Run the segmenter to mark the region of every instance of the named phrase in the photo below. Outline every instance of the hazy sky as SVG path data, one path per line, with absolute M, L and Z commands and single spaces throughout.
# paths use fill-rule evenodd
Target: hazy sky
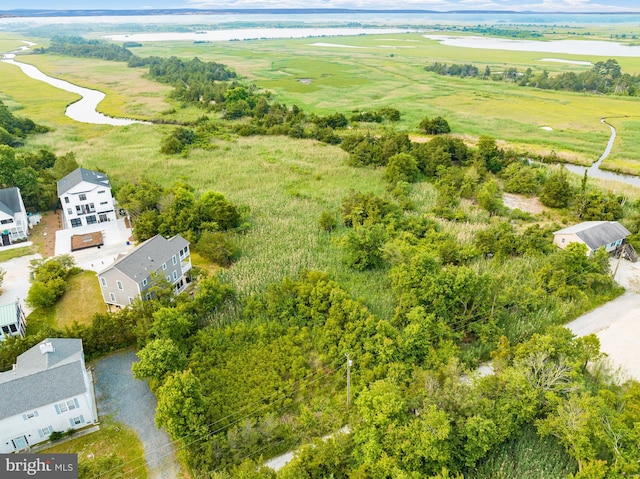
M 386 0 L 55 0 L 1 0 L 0 10 L 17 9 L 126 9 L 153 8 L 299 8 L 335 8 L 404 9 L 453 10 L 484 9 L 501 10 L 524 10 L 544 12 L 555 11 L 587 12 L 602 11 L 640 11 L 640 0 L 405 0 L 401 2 Z

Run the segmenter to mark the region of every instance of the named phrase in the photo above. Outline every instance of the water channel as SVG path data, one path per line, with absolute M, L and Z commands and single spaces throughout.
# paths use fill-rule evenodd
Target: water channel
M 105 98 L 105 94 L 99 91 L 78 86 L 66 81 L 48 76 L 34 66 L 14 60 L 16 56 L 13 52 L 3 55 L 2 61 L 20 68 L 27 76 L 50 84 L 55 87 L 80 95 L 81 99 L 67 106 L 65 114 L 76 121 L 87 123 L 120 126 L 147 122 L 123 118 L 112 118 L 96 111 L 98 104 Z M 508 44 L 507 49 L 535 51 L 544 51 L 558 53 L 586 54 L 585 46 L 594 46 L 599 43 L 610 46 L 619 44 L 610 42 L 576 41 L 555 42 L 563 44 L 561 49 L 556 44 L 555 48 L 544 47 L 554 42 L 518 41 L 481 37 L 482 41 L 478 42 L 476 37 L 458 37 L 442 35 L 423 35 L 427 38 L 455 46 L 471 48 L 499 48 Z M 616 173 L 599 169 L 602 162 L 609 156 L 616 138 L 616 129 L 603 118 L 602 122 L 610 127 L 611 135 L 603 153 L 593 165 L 587 167 L 570 164 L 564 165 L 567 170 L 578 175 L 582 175 L 587 172 L 588 177 L 621 182 L 640 187 L 640 177 Z M 212 35 L 207 41 L 226 41 L 230 38 L 238 39 L 256 38 L 256 30 L 247 29 L 245 30 L 231 30 L 206 33 Z M 311 35 L 326 34 L 332 30 L 336 34 L 339 29 L 284 29 L 269 30 L 269 36 L 284 38 L 306 34 Z M 144 41 L 154 41 L 183 39 L 180 33 L 173 32 L 144 37 Z M 127 35 L 120 37 L 113 35 L 111 40 L 142 40 L 139 35 Z M 619 45 L 626 50 L 622 56 L 640 56 L 640 50 L 629 50 L 627 46 Z M 24 42 L 29 45 L 21 47 L 17 52 L 26 50 L 35 44 L 31 42 Z M 367 33 L 390 33 L 382 29 L 372 29 Z M 345 29 L 356 35 L 353 29 Z M 348 32 L 339 32 L 344 35 Z M 619 56 L 622 52 L 616 52 Z

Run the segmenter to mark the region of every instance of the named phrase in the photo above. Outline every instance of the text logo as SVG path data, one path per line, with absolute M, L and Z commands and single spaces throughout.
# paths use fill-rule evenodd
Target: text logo
M 78 459 L 76 454 L 0 454 L 0 477 L 3 479 L 27 479 L 31 478 L 54 479 L 78 479 Z

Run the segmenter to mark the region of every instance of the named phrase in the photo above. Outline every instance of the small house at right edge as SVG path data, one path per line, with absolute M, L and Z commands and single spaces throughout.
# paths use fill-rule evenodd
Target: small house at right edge
M 554 233 L 554 242 L 559 248 L 564 249 L 570 244 L 577 242 L 587 245 L 587 255 L 591 256 L 595 250 L 603 246 L 607 252 L 612 252 L 621 247 L 625 238 L 631 234 L 623 225 L 616 221 L 586 221 L 555 232 Z

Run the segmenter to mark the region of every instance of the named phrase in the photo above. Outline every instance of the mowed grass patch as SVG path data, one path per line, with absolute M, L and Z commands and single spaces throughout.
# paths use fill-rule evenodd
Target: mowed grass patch
M 20 257 L 30 255 L 36 254 L 38 252 L 36 247 L 32 245 L 24 245 L 26 246 L 5 250 L 7 249 L 0 250 L 0 270 L 2 267 L 2 263 L 9 260 Z
M 113 467 L 118 464 L 123 464 L 123 477 L 130 479 L 144 479 L 148 477 L 142 444 L 134 431 L 130 428 L 107 417 L 102 417 L 99 431 L 84 436 L 71 439 L 65 442 L 53 445 L 43 453 L 57 453 L 78 454 L 79 465 L 86 464 L 104 464 L 108 467 Z M 102 470 L 98 468 L 98 473 L 104 474 L 111 478 L 115 471 Z M 104 462 L 115 456 L 119 459 L 114 462 Z
M 87 325 L 91 324 L 93 316 L 97 313 L 102 313 L 106 312 L 106 308 L 95 272 L 91 271 L 83 271 L 83 272 L 70 276 L 67 283 L 67 290 L 54 307 L 54 319 L 55 327 L 62 329 L 68 326 L 70 327 L 74 322 Z

